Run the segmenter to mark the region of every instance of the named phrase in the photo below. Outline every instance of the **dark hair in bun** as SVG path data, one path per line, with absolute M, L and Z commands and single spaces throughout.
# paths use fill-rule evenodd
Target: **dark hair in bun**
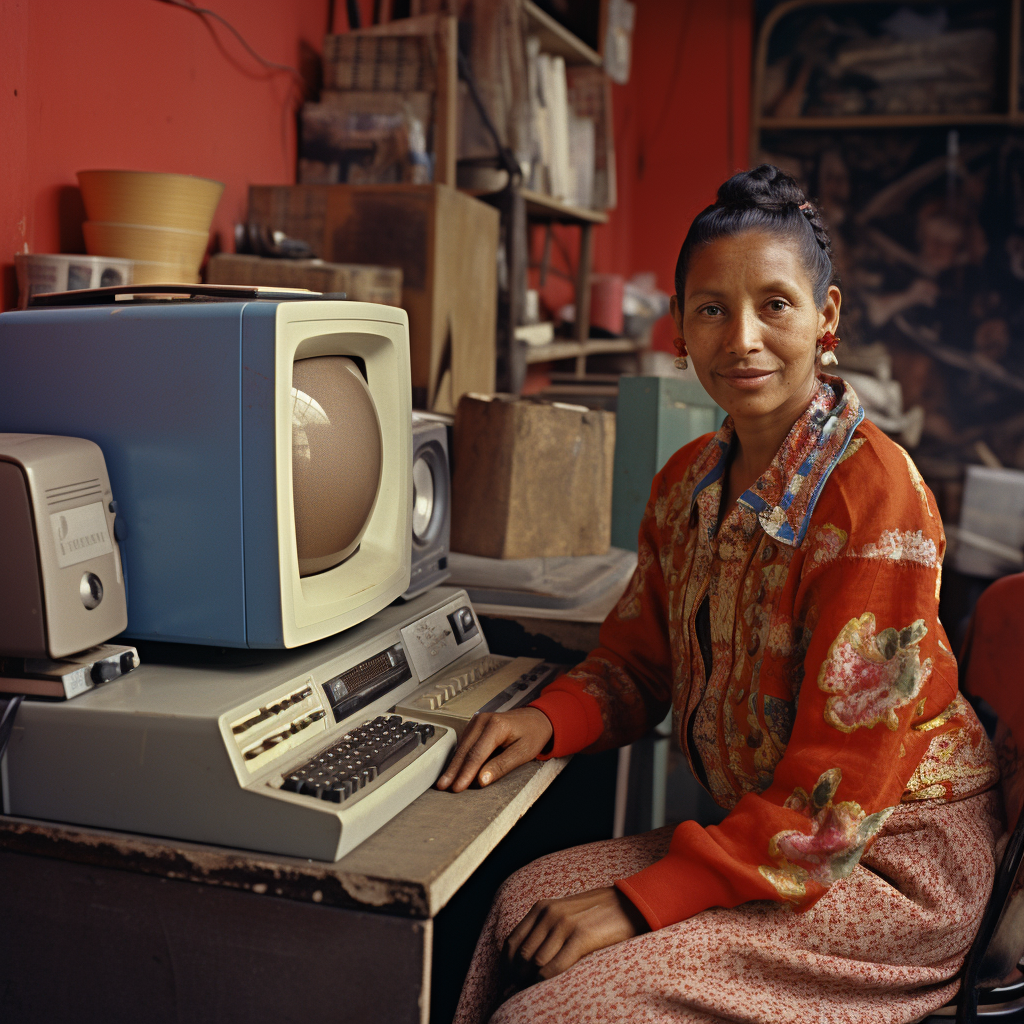
M 798 243 L 803 264 L 811 282 L 816 306 L 822 308 L 834 276 L 829 235 L 816 209 L 808 200 L 794 179 L 773 165 L 763 164 L 752 170 L 736 174 L 719 188 L 716 202 L 701 212 L 694 220 L 683 243 L 675 270 L 676 293 L 682 299 L 689 264 L 697 249 L 721 237 L 737 235 L 750 230 L 760 230 L 790 237 Z

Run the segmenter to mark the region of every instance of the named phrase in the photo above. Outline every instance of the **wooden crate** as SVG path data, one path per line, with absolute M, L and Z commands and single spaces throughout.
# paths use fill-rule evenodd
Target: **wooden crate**
M 350 300 L 402 306 L 402 271 L 393 267 L 341 264 L 312 260 L 274 259 L 242 254 L 216 254 L 209 260 L 206 272 L 206 283 L 296 288 L 306 288 L 316 292 L 343 293 Z
M 317 256 L 336 263 L 369 263 L 400 268 L 403 274 L 402 303 L 410 318 L 411 367 L 414 401 L 418 407 L 451 413 L 464 393 L 472 391 L 488 393 L 494 390 L 496 349 L 498 210 L 446 186 L 436 185 L 329 185 L 251 186 L 249 220 L 307 242 Z
M 498 396 L 488 400 L 467 395 L 459 402 L 454 429 L 451 547 L 454 551 L 494 558 L 554 557 L 605 554 L 610 547 L 612 484 L 616 420 L 612 412 Z

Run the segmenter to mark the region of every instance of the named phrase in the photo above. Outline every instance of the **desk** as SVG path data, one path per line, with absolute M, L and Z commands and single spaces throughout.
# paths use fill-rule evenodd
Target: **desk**
M 563 759 L 525 765 L 487 788 L 454 795 L 431 789 L 338 863 L 327 863 L 0 816 L 0 996 L 5 1024 L 70 1022 L 227 1024 L 260 1021 L 345 1024 L 426 1022 L 429 1014 L 433 918 L 565 767 Z

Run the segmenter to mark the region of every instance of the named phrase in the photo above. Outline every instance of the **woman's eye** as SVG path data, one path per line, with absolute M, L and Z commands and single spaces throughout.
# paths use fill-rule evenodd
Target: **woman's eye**
M 783 300 L 779 299 L 769 301 L 769 306 L 772 312 L 780 312 L 784 311 L 788 304 Z
M 717 316 L 721 315 L 723 311 L 722 308 L 715 305 L 709 305 L 704 308 L 704 314 L 711 316 Z

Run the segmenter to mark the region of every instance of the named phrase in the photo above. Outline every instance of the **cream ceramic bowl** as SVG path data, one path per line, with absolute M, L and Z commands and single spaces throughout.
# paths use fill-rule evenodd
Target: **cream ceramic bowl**
M 84 170 L 77 175 L 89 221 L 172 228 L 208 232 L 225 185 L 219 182 L 189 175 L 125 170 Z
M 86 221 L 82 227 L 88 253 L 94 255 L 124 258 L 143 261 L 184 264 L 198 270 L 206 251 L 209 235 L 207 231 L 194 231 L 132 224 Z

